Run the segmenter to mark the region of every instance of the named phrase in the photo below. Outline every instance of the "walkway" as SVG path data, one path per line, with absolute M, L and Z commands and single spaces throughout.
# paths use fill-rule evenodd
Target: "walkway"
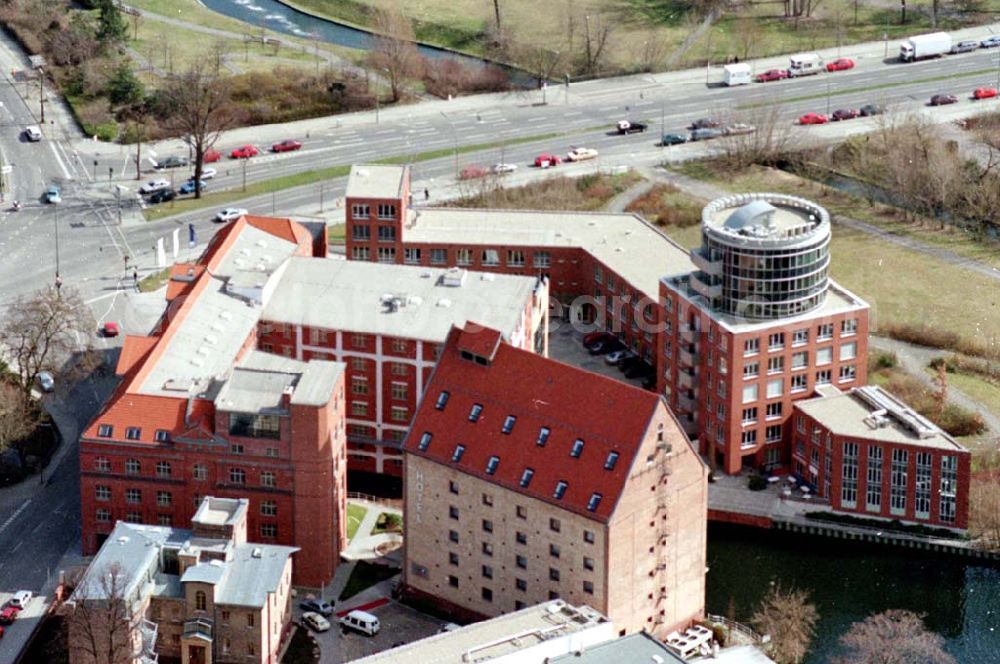
M 363 500 L 351 499 L 349 503 L 361 505 L 367 509 L 366 513 L 354 536 L 341 554 L 341 558 L 348 561 L 373 560 L 382 557 L 398 557 L 398 547 L 384 556 L 377 550 L 382 545 L 395 543 L 401 545 L 402 537 L 401 533 L 374 533 L 378 517 L 381 513 L 396 514 L 402 519 L 402 510 L 393 507 Z

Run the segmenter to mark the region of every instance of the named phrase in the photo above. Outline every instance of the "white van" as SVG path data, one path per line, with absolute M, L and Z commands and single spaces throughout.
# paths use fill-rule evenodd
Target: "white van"
M 816 74 L 823 70 L 823 59 L 816 53 L 803 53 L 790 56 L 789 76 L 794 77 Z
M 380 631 L 380 623 L 377 617 L 364 611 L 354 610 L 340 618 L 340 622 L 343 627 L 353 629 L 369 636 L 374 636 Z
M 729 64 L 724 66 L 724 83 L 728 86 L 732 86 L 750 84 L 752 79 L 750 64 L 742 63 L 736 64 Z
M 35 125 L 25 127 L 24 132 L 27 139 L 32 142 L 37 142 L 42 140 L 42 133 L 39 127 Z
M 23 610 L 28 604 L 33 596 L 33 592 L 26 590 L 22 590 L 15 593 L 9 601 L 9 605 Z

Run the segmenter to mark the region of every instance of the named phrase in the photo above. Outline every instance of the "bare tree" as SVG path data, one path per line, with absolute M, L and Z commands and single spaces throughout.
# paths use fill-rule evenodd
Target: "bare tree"
M 956 660 L 943 650 L 944 639 L 939 635 L 927 630 L 920 615 L 904 610 L 888 610 L 855 623 L 839 641 L 848 654 L 833 659 L 835 664 L 912 664 L 918 662 L 922 664 L 956 664 Z
M 605 20 L 599 14 L 592 18 L 590 15 L 585 16 L 585 38 L 582 56 L 582 63 L 584 71 L 588 74 L 595 74 L 601 69 L 612 30 L 613 21 Z
M 69 642 L 73 661 L 79 664 L 131 664 L 135 652 L 140 643 L 138 631 L 144 617 L 133 610 L 133 598 L 129 596 L 129 577 L 118 564 L 111 564 L 101 569 L 88 570 L 67 603 L 68 614 Z
M 532 44 L 515 45 L 515 59 L 536 81 L 538 86 L 560 74 L 560 70 L 566 61 L 566 55 L 568 48 L 553 50 L 544 46 Z
M 993 449 L 977 453 L 977 466 L 989 469 L 974 475 L 970 481 L 969 502 L 969 534 L 979 548 L 991 551 L 1000 551 L 1000 451 Z
M 770 636 L 767 653 L 779 664 L 797 664 L 803 661 L 815 634 L 815 626 L 819 616 L 817 609 L 810 601 L 809 592 L 793 589 L 786 590 L 777 584 L 772 584 L 768 592 L 762 599 L 751 621 L 756 630 Z
M 7 449 L 11 444 L 27 437 L 34 431 L 38 421 L 38 410 L 29 395 L 16 386 L 6 382 L 0 382 L 0 453 Z
M 721 149 L 720 156 L 723 162 L 733 170 L 740 170 L 754 164 L 771 165 L 792 152 L 792 125 L 788 122 L 783 107 L 776 105 L 763 107 L 750 111 L 726 115 L 726 125 L 722 135 L 716 143 Z M 806 150 L 808 146 L 799 142 L 793 147 L 799 152 Z
M 195 198 L 200 198 L 205 154 L 211 149 L 222 132 L 233 124 L 234 116 L 230 101 L 230 87 L 228 79 L 222 76 L 216 64 L 197 61 L 186 71 L 170 78 L 165 88 L 165 98 L 170 110 L 165 125 L 182 136 L 193 151 L 194 169 Z
M 736 25 L 735 34 L 740 53 L 740 57 L 744 60 L 750 59 L 760 39 L 762 32 L 760 25 L 756 19 L 752 16 L 743 16 L 737 20 Z
M 381 73 L 385 74 L 389 83 L 393 101 L 398 101 L 401 95 L 402 85 L 406 79 L 418 73 L 422 60 L 416 48 L 412 22 L 402 11 L 400 2 L 393 2 L 385 6 L 375 9 L 373 25 L 375 34 L 373 47 L 369 54 L 369 61 Z
M 502 31 L 500 2 L 501 0 L 492 0 L 496 25 L 496 29 L 497 35 L 501 35 Z
M 642 72 L 651 72 L 660 70 L 664 65 L 668 50 L 666 41 L 655 33 L 655 31 L 649 31 L 643 35 L 643 41 L 638 49 L 638 53 L 635 59 L 639 64 Z
M 22 390 L 28 393 L 41 370 L 52 370 L 65 361 L 76 351 L 89 346 L 86 340 L 91 338 L 96 327 L 92 314 L 76 290 L 67 288 L 46 287 L 29 295 L 21 296 L 10 305 L 0 323 L 0 350 L 12 363 Z

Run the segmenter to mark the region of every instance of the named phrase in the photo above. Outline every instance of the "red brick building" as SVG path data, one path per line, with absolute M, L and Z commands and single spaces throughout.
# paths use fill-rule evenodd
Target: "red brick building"
M 828 500 L 833 509 L 869 516 L 960 529 L 967 529 L 971 454 L 947 434 L 879 387 L 865 386 L 842 393 L 834 388 L 821 388 L 819 396 L 795 403 L 792 460 L 794 474 L 813 488 L 819 497 Z
M 506 342 L 523 349 L 545 353 L 547 349 L 548 281 L 537 277 L 473 273 L 468 270 L 373 264 L 353 261 L 292 258 L 284 269 L 261 315 L 257 343 L 259 349 L 304 361 L 333 360 L 347 364 L 346 406 L 349 470 L 402 475 L 401 443 L 433 369 L 440 348 L 453 324 L 461 325 L 474 318 L 478 323 L 500 330 Z
M 316 587 L 331 580 L 344 541 L 345 484 L 344 365 L 336 362 L 296 360 L 255 351 L 257 320 L 283 264 L 293 256 L 314 256 L 326 249 L 303 226 L 284 219 L 244 217 L 219 231 L 197 263 L 175 267 L 167 294 L 169 301 L 166 312 L 150 337 L 126 337 L 117 368 L 123 382 L 80 437 L 83 550 L 87 555 L 96 552 L 118 521 L 169 526 L 188 523 L 204 495 L 249 499 L 248 536 L 258 542 L 299 546 L 295 564 L 295 583 Z
M 496 330 L 468 326 L 452 330 L 406 440 L 404 592 L 429 600 L 454 615 L 469 619 L 502 614 L 554 598 L 589 605 L 608 616 L 623 633 L 647 630 L 661 638 L 703 616 L 706 539 L 707 469 L 659 395 L 510 346 Z

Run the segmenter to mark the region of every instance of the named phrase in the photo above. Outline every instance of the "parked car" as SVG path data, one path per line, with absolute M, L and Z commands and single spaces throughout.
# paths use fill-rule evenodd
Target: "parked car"
M 858 109 L 860 116 L 864 117 L 868 117 L 878 115 L 885 112 L 885 108 L 875 104 L 867 104 L 862 106 Z
M 156 162 L 156 169 L 167 169 L 171 168 L 184 167 L 188 165 L 189 161 L 187 157 L 171 155 Z
M 115 322 L 109 322 L 104 323 L 101 328 L 101 333 L 103 337 L 110 338 L 117 337 L 120 333 L 119 325 Z
M 799 125 L 816 125 L 828 123 L 828 119 L 826 115 L 813 112 L 805 114 L 799 118 Z
M 43 371 L 37 374 L 37 379 L 38 383 L 43 392 L 50 392 L 54 391 L 55 383 L 53 375 L 49 372 Z
M 180 194 L 191 194 L 195 193 L 195 180 L 191 179 L 182 184 L 178 190 Z M 208 187 L 208 183 L 201 179 L 200 184 L 200 191 L 205 191 Z
M 573 162 L 577 162 L 596 158 L 599 152 L 595 149 L 583 147 L 576 147 L 569 151 L 566 157 L 567 161 Z
M 32 590 L 21 590 L 14 593 L 8 604 L 22 610 L 27 607 L 33 596 Z
M 481 178 L 486 176 L 488 172 L 484 167 L 476 165 L 466 167 L 461 170 L 458 177 L 461 180 L 469 180 Z
M 996 35 L 987 38 L 980 41 L 980 48 L 991 48 L 1000 46 L 1000 35 Z
M 271 147 L 271 151 L 276 153 L 294 151 L 301 149 L 303 143 L 291 139 L 287 139 L 272 145 Z
M 213 179 L 217 174 L 217 169 L 209 167 L 208 169 L 203 167 L 202 174 L 202 179 L 204 180 Z M 189 180 L 194 180 L 194 174 L 187 179 Z
M 494 164 L 490 169 L 490 172 L 494 174 L 501 174 L 512 173 L 517 170 L 517 165 L 509 163 L 501 163 L 503 162 Z
M 981 87 L 974 90 L 973 95 L 973 99 L 979 100 L 982 99 L 992 98 L 997 96 L 998 92 L 996 88 L 988 87 Z
M 754 133 L 756 130 L 755 126 L 745 123 L 734 123 L 723 128 L 722 133 L 725 135 L 741 135 Z
M 139 193 L 145 195 L 151 194 L 164 189 L 169 189 L 171 185 L 169 181 L 161 178 L 162 179 L 156 179 L 145 183 L 139 187 Z
M 767 82 L 786 79 L 789 78 L 789 72 L 784 69 L 771 69 L 757 75 L 756 80 L 759 82 Z
M 962 53 L 974 51 L 978 49 L 980 44 L 975 40 L 966 40 L 955 43 L 951 49 L 952 54 Z
M 830 117 L 830 121 L 839 121 L 852 119 L 856 118 L 860 115 L 860 111 L 855 109 L 836 109 Z
M 9 625 L 15 621 L 21 609 L 19 607 L 11 606 L 6 606 L 0 613 L 0 625 Z
M 248 210 L 241 208 L 225 208 L 217 213 L 213 219 L 215 222 L 228 222 L 239 218 L 244 215 L 248 214 Z
M 24 129 L 24 133 L 27 140 L 31 142 L 37 142 L 42 140 L 43 136 L 39 126 L 35 125 L 30 125 L 32 126 L 28 126 Z
M 308 612 L 312 612 L 317 613 L 323 616 L 330 616 L 334 611 L 333 604 L 321 600 L 313 599 L 307 599 L 300 603 L 300 608 Z
M 641 133 L 647 131 L 648 125 L 644 123 L 627 120 L 622 120 L 617 122 L 617 132 L 620 134 L 624 134 Z
M 950 94 L 938 94 L 931 97 L 929 104 L 932 106 L 946 105 L 956 103 L 958 100 L 957 96 Z
M 61 202 L 61 190 L 58 185 L 52 184 L 47 190 L 45 196 L 46 202 L 53 204 L 57 204 Z
M 661 139 L 661 145 L 666 146 L 682 144 L 688 142 L 688 136 L 682 134 L 672 133 L 664 134 Z
M 605 357 L 605 363 L 609 365 L 616 365 L 634 355 L 629 349 L 621 349 L 607 354 Z
M 445 633 L 454 631 L 458 630 L 462 628 L 462 626 L 452 622 L 448 622 L 439 629 L 437 633 Z
M 559 156 L 547 153 L 542 153 L 535 158 L 534 163 L 535 167 L 546 168 L 558 165 L 563 162 Z
M 324 617 L 317 613 L 313 612 L 307 612 L 302 615 L 301 622 L 316 632 L 323 632 L 329 630 L 331 626 L 329 622 Z
M 721 123 L 717 120 L 709 118 L 701 118 L 694 121 L 690 126 L 691 129 L 697 129 L 716 128 L 720 127 Z
M 638 361 L 640 362 L 634 364 L 625 371 L 625 377 L 630 379 L 637 378 L 643 378 L 655 374 L 654 368 L 648 363 L 642 360 Z
M 855 62 L 850 58 L 842 57 L 844 58 L 838 58 L 827 63 L 826 68 L 828 72 L 841 71 L 848 70 L 854 68 Z
M 588 349 L 595 344 L 599 342 L 611 340 L 616 338 L 613 334 L 603 331 L 594 331 L 583 336 L 582 345 Z
M 722 135 L 722 130 L 717 128 L 697 128 L 692 131 L 690 137 L 690 141 L 697 141 L 713 139 Z
M 364 611 L 353 610 L 339 619 L 343 629 L 353 629 L 369 636 L 374 636 L 380 631 L 380 622 L 377 617 Z
M 603 355 L 618 350 L 624 349 L 625 345 L 616 338 L 611 338 L 613 339 L 603 340 L 591 345 L 588 349 L 590 354 L 595 355 Z
M 214 149 L 210 149 L 205 152 L 203 159 L 203 163 L 213 163 L 221 160 L 223 154 L 219 151 Z
M 149 197 L 148 202 L 151 204 L 160 204 L 175 199 L 177 195 L 176 191 L 170 188 L 156 191 Z
M 233 149 L 230 154 L 230 157 L 234 159 L 244 159 L 253 157 L 259 154 L 258 148 L 250 144 L 249 144 Z

